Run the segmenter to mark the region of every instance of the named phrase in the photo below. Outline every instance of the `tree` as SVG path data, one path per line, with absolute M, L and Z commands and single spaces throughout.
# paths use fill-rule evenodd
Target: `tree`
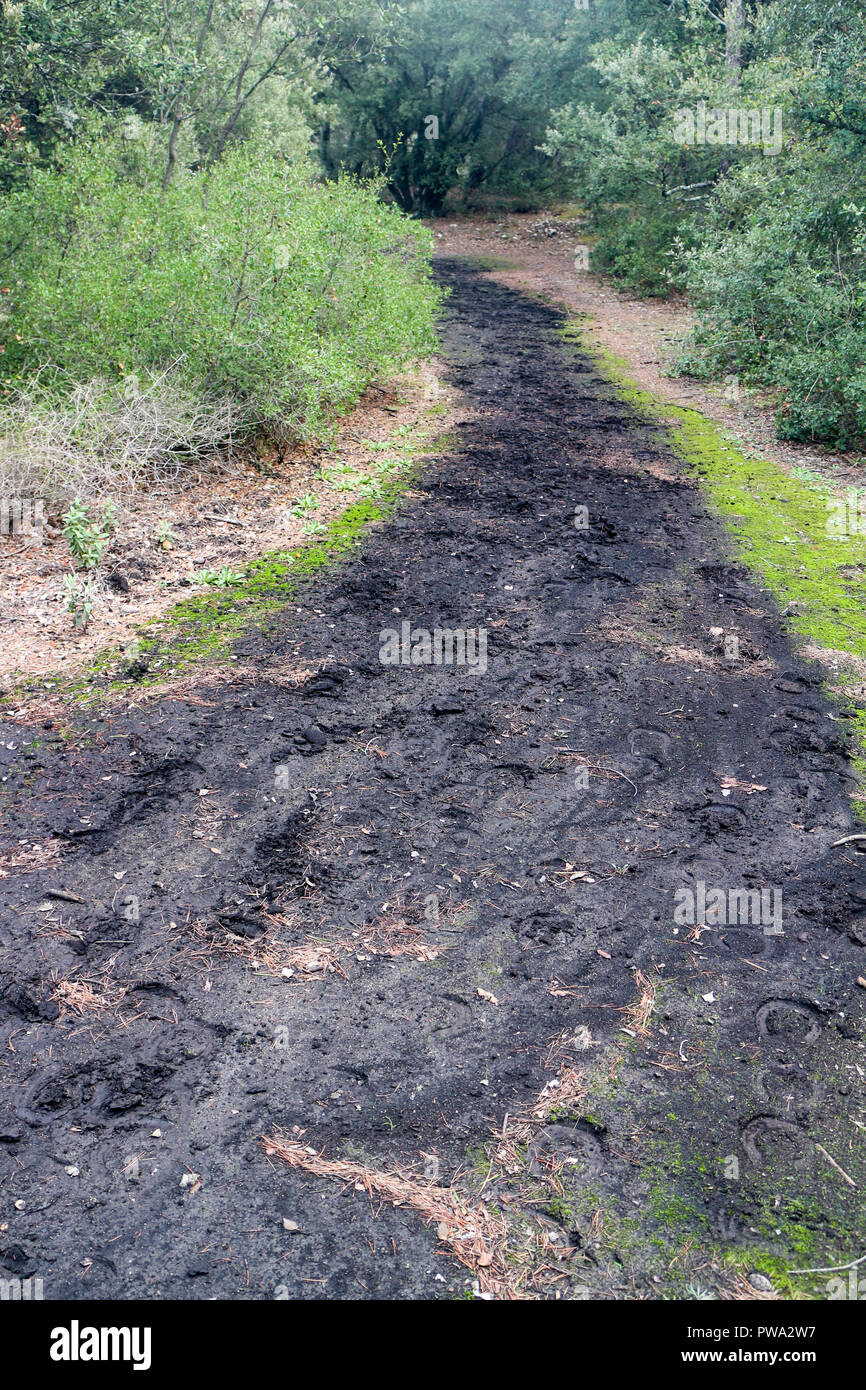
M 536 193 L 551 183 L 551 169 L 538 151 L 552 97 L 567 73 L 567 39 L 577 14 L 572 0 L 407 0 L 403 3 L 352 0 L 325 8 L 311 0 L 305 7 L 310 35 L 334 84 L 321 92 L 329 113 L 323 125 L 322 156 L 327 169 L 348 168 L 359 174 L 386 173 L 390 192 L 403 208 L 425 215 L 440 212 L 451 189 Z
M 0 179 L 7 188 L 36 163 L 52 157 L 58 148 L 96 117 L 133 115 L 154 126 L 165 143 L 165 186 L 173 179 L 181 156 L 191 166 L 219 158 L 229 142 L 246 137 L 265 100 L 275 89 L 282 94 L 284 124 L 290 130 L 312 113 L 311 94 L 316 66 L 292 22 L 293 8 L 282 0 L 69 0 L 32 0 L 19 4 L 0 0 L 0 59 L 3 75 L 0 90 Z

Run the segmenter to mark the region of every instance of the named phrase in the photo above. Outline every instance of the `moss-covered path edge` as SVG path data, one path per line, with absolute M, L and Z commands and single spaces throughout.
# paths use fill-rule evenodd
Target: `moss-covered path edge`
M 840 496 L 821 482 L 800 477 L 750 451 L 724 429 L 697 410 L 662 400 L 643 388 L 630 375 L 630 362 L 601 347 L 583 316 L 575 316 L 562 336 L 590 356 L 621 397 L 648 420 L 662 427 L 673 450 L 696 479 L 733 540 L 737 554 L 773 596 L 807 655 L 816 658 L 825 672 L 827 689 L 837 698 L 864 752 L 854 762 L 866 779 L 866 494 L 850 489 Z M 859 816 L 866 820 L 866 798 L 854 802 Z

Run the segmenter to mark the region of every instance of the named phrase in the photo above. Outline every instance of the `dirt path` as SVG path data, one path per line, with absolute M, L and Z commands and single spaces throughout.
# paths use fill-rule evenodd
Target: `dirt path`
M 592 367 L 560 342 L 558 312 L 445 261 L 453 292 L 445 327 L 445 356 L 474 416 L 393 521 L 374 530 L 355 560 L 309 588 L 268 635 L 252 633 L 238 647 L 249 674 L 98 719 L 65 740 L 56 728 L 1 727 L 6 876 L 0 882 L 0 1259 L 8 1272 L 41 1274 L 47 1298 L 415 1298 L 535 1290 L 573 1297 L 652 1296 L 697 1286 L 731 1297 L 789 1290 L 783 1269 L 850 1261 L 864 1250 L 864 967 L 866 876 L 854 846 L 830 848 L 851 829 L 846 748 L 814 673 L 793 656 L 778 616 L 735 564 L 692 483 L 677 479 L 664 437 L 634 418 Z M 487 668 L 380 665 L 380 633 L 406 621 L 415 629 L 487 629 Z M 773 920 L 702 930 L 676 918 L 677 904 L 702 881 L 709 889 L 766 891 Z M 463 1230 L 442 1217 L 443 1203 L 458 1192 L 468 1205 Z M 281 1130 L 300 1169 L 261 1147 Z M 348 1182 L 301 1171 L 339 1159 Z
M 669 375 L 696 317 L 685 301 L 640 298 L 617 290 L 610 281 L 584 270 L 578 252 L 587 250 L 583 216 L 573 219 L 552 214 L 505 214 L 495 219 L 479 216 L 430 223 L 442 254 L 478 262 L 496 282 L 516 291 L 526 290 L 564 306 L 582 318 L 591 341 L 628 365 L 628 377 L 659 400 L 698 410 L 760 457 L 778 463 L 785 471 L 804 470 L 840 494 L 846 487 L 864 485 L 866 461 L 856 453 L 841 454 L 804 444 L 779 441 L 776 434 L 775 411 L 768 395 L 747 389 L 733 376 L 713 383 Z

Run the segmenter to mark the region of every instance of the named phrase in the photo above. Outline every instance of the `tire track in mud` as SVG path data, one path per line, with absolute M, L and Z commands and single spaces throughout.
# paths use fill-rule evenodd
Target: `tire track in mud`
M 830 846 L 851 826 L 845 738 L 814 672 L 793 654 L 777 611 L 732 559 L 694 484 L 674 477 L 665 437 L 622 404 L 592 365 L 561 344 L 562 315 L 452 262 L 439 267 L 453 291 L 444 320 L 445 355 L 474 415 L 391 521 L 373 530 L 355 558 L 302 593 L 267 634 L 250 633 L 238 647 L 246 675 L 87 720 L 86 737 L 3 724 L 4 855 L 37 841 L 61 847 L 45 868 L 19 864 L 0 880 L 0 1260 L 11 1273 L 39 1272 L 47 1297 L 296 1298 L 436 1297 L 460 1292 L 467 1279 L 417 1217 L 268 1161 L 258 1140 L 279 1128 L 333 1157 L 469 1183 L 466 1165 L 509 1115 L 526 1113 L 557 1072 L 552 1057 L 586 1071 L 586 1102 L 538 1127 L 522 1173 L 490 1168 L 485 1200 L 513 1212 L 526 1202 L 562 1244 L 559 1293 L 650 1294 L 684 1242 L 740 1256 L 855 1253 L 862 1238 L 863 998 L 866 886 L 862 857 Z M 409 620 L 416 629 L 486 628 L 488 669 L 380 666 L 379 633 Z M 677 893 L 699 885 L 783 893 L 783 935 L 750 925 L 700 931 L 674 922 Z M 655 1006 L 645 1029 L 633 1006 L 648 981 Z M 559 1200 L 537 1182 L 556 1170 Z M 45 898 L 58 885 L 82 902 Z M 61 982 L 87 983 L 86 1002 Z

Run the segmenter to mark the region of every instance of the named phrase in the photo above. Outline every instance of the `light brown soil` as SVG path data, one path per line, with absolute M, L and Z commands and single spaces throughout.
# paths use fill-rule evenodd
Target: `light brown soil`
M 99 595 L 86 630 L 76 630 L 65 607 L 64 576 L 75 572 L 68 544 L 58 528 L 45 526 L 40 539 L 0 537 L 0 590 L 4 599 L 0 620 L 0 689 L 20 674 L 70 672 L 101 650 L 131 642 L 139 629 L 203 586 L 190 578 L 204 570 L 239 569 L 256 557 L 269 551 L 295 548 L 314 538 L 304 531 L 304 518 L 292 515 L 292 507 L 307 494 L 315 495 L 318 505 L 309 518 L 327 525 L 356 499 L 352 493 L 330 489 L 319 475 L 324 464 L 345 463 L 366 479 L 381 456 L 365 447 L 365 441 L 384 441 L 402 426 L 428 434 L 431 443 L 453 420 L 453 394 L 441 383 L 439 365 L 434 361 L 383 386 L 371 388 L 352 415 L 343 422 L 332 445 L 254 459 L 248 456 L 157 483 L 151 489 L 123 498 L 118 528 L 95 575 Z M 158 528 L 163 520 L 171 526 L 172 540 L 166 549 L 158 541 Z M 112 585 L 111 575 L 124 577 L 130 591 L 122 592 Z

